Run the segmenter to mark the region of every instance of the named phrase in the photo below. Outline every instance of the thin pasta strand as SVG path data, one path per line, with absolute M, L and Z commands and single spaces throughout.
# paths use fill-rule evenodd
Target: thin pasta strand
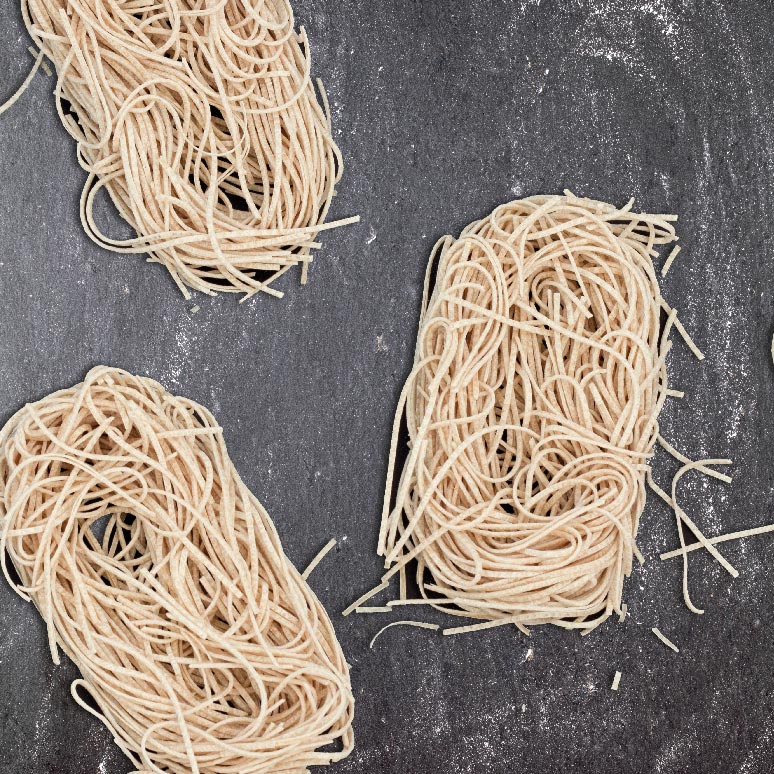
M 342 612 L 342 615 L 346 617 L 365 602 L 377 595 L 382 591 L 388 588 L 389 584 L 388 582 L 382 582 L 381 584 L 367 592 L 357 599 Z
M 676 653 L 679 653 L 679 648 L 661 632 L 658 628 L 654 627 L 651 630 L 654 635 L 665 645 Z
M 449 636 L 474 632 L 494 628 L 511 624 L 518 625 L 518 622 L 514 619 L 497 619 L 499 620 L 488 621 L 464 626 L 447 628 L 443 630 L 442 635 Z
M 41 62 L 41 68 L 47 76 L 51 77 L 53 74 L 53 72 L 48 65 L 44 58 Z M 39 56 L 40 52 L 36 50 L 33 46 L 28 46 L 27 51 L 34 57 L 32 58 L 36 58 Z
M 681 337 L 694 355 L 699 361 L 705 360 L 705 356 L 695 343 L 683 325 L 679 318 L 675 315 L 674 322 L 674 326 L 678 331 Z M 672 313 L 672 309 L 662 298 L 661 301 L 662 306 L 666 312 L 668 314 Z
M 4 103 L 0 103 L 0 115 L 12 107 L 21 97 L 30 85 L 42 64 L 44 57 L 42 52 L 36 56 L 34 65 L 25 79 L 15 93 L 8 99 Z
M 380 629 L 373 638 L 368 647 L 372 649 L 374 644 L 381 634 L 392 627 L 399 626 L 408 626 L 437 631 L 440 627 L 436 624 L 411 620 L 402 620 L 389 623 Z
M 305 581 L 324 558 L 337 544 L 336 538 L 332 538 L 318 553 L 308 565 L 302 574 L 302 577 Z
M 666 277 L 673 263 L 681 249 L 681 245 L 676 245 L 670 253 L 665 262 L 662 268 L 661 273 L 662 277 Z
M 360 606 L 354 610 L 355 613 L 360 614 L 364 614 L 387 613 L 392 612 L 392 608 L 385 606 Z
M 738 531 L 711 538 L 707 538 L 707 542 L 713 545 L 720 543 L 759 535 L 774 532 L 774 524 L 770 524 L 759 527 Z M 687 546 L 660 554 L 660 560 L 665 560 L 678 557 L 706 547 L 700 541 Z

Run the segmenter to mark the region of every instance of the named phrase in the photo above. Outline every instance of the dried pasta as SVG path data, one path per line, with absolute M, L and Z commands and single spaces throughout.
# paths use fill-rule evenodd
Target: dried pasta
M 288 0 L 221 0 L 215 3 L 182 0 L 118 2 L 114 0 L 22 0 L 22 13 L 33 41 L 54 64 L 57 72 L 56 103 L 62 123 L 77 143 L 77 157 L 88 176 L 81 199 L 81 216 L 87 234 L 104 248 L 119 253 L 149 253 L 149 260 L 163 264 L 187 298 L 191 288 L 211 294 L 220 291 L 283 296 L 271 283 L 294 266 L 301 265 L 303 282 L 320 231 L 358 218 L 324 224 L 342 169 L 321 84 L 322 105 L 312 83 L 309 44 L 305 31 L 295 32 L 293 12 Z M 118 240 L 103 233 L 95 218 L 94 201 L 103 188 L 138 236 Z
M 353 697 L 346 663 L 329 618 L 316 596 L 285 556 L 271 518 L 241 480 L 229 458 L 219 425 L 203 406 L 170 394 L 153 380 L 99 366 L 82 383 L 23 407 L 0 432 L 0 513 L 4 572 L 21 596 L 33 601 L 47 625 L 51 654 L 58 664 L 60 648 L 74 661 L 83 676 L 73 684 L 73 698 L 102 721 L 139 771 L 176 774 L 298 774 L 346 756 L 352 748 Z M 90 694 L 99 709 L 94 710 L 83 694 Z M 14 579 L 6 560 L 6 551 L 17 575 Z

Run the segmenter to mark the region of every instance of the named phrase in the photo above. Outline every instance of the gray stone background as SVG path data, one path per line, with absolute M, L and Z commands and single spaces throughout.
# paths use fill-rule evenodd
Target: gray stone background
M 681 603 L 679 561 L 660 563 L 656 554 L 677 544 L 673 517 L 651 497 L 642 521 L 640 544 L 648 560 L 625 584 L 631 615 L 624 625 L 610 621 L 587 638 L 554 629 L 536 630 L 528 641 L 509 627 L 450 639 L 424 630 L 392 629 L 370 651 L 367 644 L 384 619 L 338 613 L 381 575 L 375 547 L 390 428 L 397 394 L 410 366 L 425 262 L 433 242 L 511 198 L 572 188 L 576 193 L 623 203 L 632 194 L 644 210 L 678 213 L 682 252 L 663 288 L 708 357 L 701 364 L 677 341 L 669 365 L 672 385 L 688 393 L 663 411 L 663 433 L 689 455 L 733 457 L 733 485 L 689 477 L 681 490 L 688 510 L 709 535 L 773 521 L 774 373 L 768 352 L 774 316 L 772 263 L 774 4 L 749 0 L 543 0 L 296 0 L 297 17 L 311 35 L 315 73 L 325 79 L 346 167 L 332 215 L 361 214 L 363 224 L 326 233 L 306 287 L 285 276 L 286 299 L 182 298 L 162 267 L 98 250 L 81 231 L 77 203 L 84 176 L 53 108 L 53 80 L 40 73 L 19 104 L 0 118 L 0 416 L 3 421 L 23 403 L 80 380 L 95 363 L 112 364 L 159 379 L 167 388 L 210 406 L 223 426 L 234 464 L 272 514 L 291 559 L 302 567 L 332 535 L 340 548 L 317 569 L 311 582 L 331 613 L 353 670 L 357 748 L 337 774 L 512 774 L 516 772 L 688 772 L 768 774 L 774 761 L 773 538 L 761 537 L 726 546 L 724 553 L 742 572 L 734 581 L 709 556 L 692 555 L 693 596 L 707 614 L 695 617 Z M 123 774 L 131 769 L 105 730 L 68 696 L 73 666 L 52 667 L 38 614 L 0 584 L 0 774 Z M 0 99 L 12 93 L 32 64 L 16 0 L 0 7 Z M 649 632 L 655 624 L 680 645 L 679 656 L 666 649 Z M 675 464 L 659 455 L 656 478 L 667 484 Z M 102 221 L 111 233 L 126 233 L 117 217 L 108 211 Z M 624 672 L 618 694 L 608 689 L 615 669 Z

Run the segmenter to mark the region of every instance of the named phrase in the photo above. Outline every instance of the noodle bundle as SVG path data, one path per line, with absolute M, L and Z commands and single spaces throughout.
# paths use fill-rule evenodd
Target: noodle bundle
M 47 625 L 50 647 L 56 663 L 60 647 L 78 666 L 83 677 L 73 685 L 74 699 L 104 722 L 121 748 L 143 774 L 295 774 L 346 756 L 352 748 L 353 701 L 347 666 L 329 619 L 317 598 L 285 556 L 270 517 L 240 479 L 227 454 L 220 427 L 205 407 L 168 393 L 155 381 L 99 366 L 82 383 L 19 410 L 0 433 L 0 507 L 4 572 L 21 595 L 34 601 Z M 13 580 L 6 551 L 19 578 Z
M 357 219 L 323 225 L 341 174 L 341 155 L 332 138 L 328 111 L 318 101 L 310 75 L 310 53 L 305 30 L 296 33 L 289 0 L 163 0 L 22 0 L 22 11 L 31 37 L 57 68 L 56 105 L 65 128 L 77 142 L 78 161 L 89 174 L 81 199 L 81 217 L 88 235 L 106 249 L 121 253 L 144 253 L 165 266 L 187 298 L 186 286 L 212 294 L 219 291 L 283 295 L 270 284 L 293 266 L 303 264 L 303 282 L 319 230 Z M 102 234 L 94 217 L 95 196 L 105 188 L 121 215 L 137 233 L 137 238 L 120 240 Z
M 388 569 L 383 582 L 400 572 L 402 600 L 406 598 L 405 575 L 409 562 L 416 560 L 416 580 L 421 596 L 443 611 L 492 623 L 549 624 L 588 630 L 620 610 L 623 581 L 631 570 L 639 519 L 644 506 L 647 465 L 658 436 L 658 415 L 667 394 L 665 362 L 674 312 L 660 335 L 662 300 L 652 261 L 658 247 L 676 239 L 670 216 L 644 215 L 596 201 L 574 197 L 537 196 L 499 206 L 490 216 L 468 226 L 457 240 L 447 236 L 438 243 L 428 270 L 413 370 L 403 389 L 395 422 L 379 548 Z M 408 453 L 397 486 L 393 485 L 401 426 L 408 432 Z M 437 258 L 435 285 L 429 292 Z

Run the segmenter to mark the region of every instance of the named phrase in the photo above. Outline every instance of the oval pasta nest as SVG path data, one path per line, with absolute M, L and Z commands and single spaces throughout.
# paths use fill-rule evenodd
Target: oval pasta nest
M 47 625 L 54 661 L 60 646 L 83 674 L 73 687 L 74 698 L 107 725 L 119 746 L 142 772 L 185 774 L 295 774 L 346 756 L 352 748 L 353 699 L 347 666 L 326 611 L 284 554 L 271 518 L 241 480 L 229 458 L 219 425 L 203 406 L 169 394 L 158 383 L 111 368 L 92 369 L 83 383 L 26 406 L 9 421 L 0 435 L 0 510 L 4 571 L 21 595 L 34 601 Z M 19 577 L 12 580 L 6 550 Z M 84 691 L 98 704 L 97 712 L 83 695 Z
M 78 143 L 78 160 L 89 175 L 81 200 L 82 221 L 89 236 L 104 248 L 121 253 L 150 253 L 150 260 L 164 264 L 186 297 L 186 286 L 209 293 L 219 291 L 283 295 L 270 284 L 292 267 L 303 264 L 302 281 L 330 206 L 341 171 L 341 155 L 333 139 L 326 100 L 319 104 L 310 75 L 309 43 L 303 28 L 296 34 L 292 9 L 287 0 L 195 2 L 191 0 L 133 0 L 22 0 L 22 10 L 31 37 L 57 68 L 56 105 L 65 128 Z M 100 191 L 106 190 L 122 217 L 137 231 L 136 239 L 110 239 L 97 225 L 93 206 Z
M 662 301 L 652 261 L 656 248 L 675 239 L 670 216 L 641 215 L 600 202 L 568 196 L 535 196 L 498 207 L 490 216 L 468 226 L 457 240 L 447 236 L 437 246 L 429 266 L 413 370 L 402 393 L 396 419 L 379 548 L 389 569 L 385 581 L 416 559 L 416 578 L 421 594 L 449 612 L 483 620 L 589 629 L 620 609 L 623 579 L 631 570 L 638 524 L 645 502 L 645 475 L 658 431 L 657 418 L 665 398 L 667 337 L 659 335 Z M 402 432 L 407 432 L 409 450 L 397 487 L 393 487 L 396 452 Z M 437 258 L 437 271 L 432 295 L 428 294 Z

